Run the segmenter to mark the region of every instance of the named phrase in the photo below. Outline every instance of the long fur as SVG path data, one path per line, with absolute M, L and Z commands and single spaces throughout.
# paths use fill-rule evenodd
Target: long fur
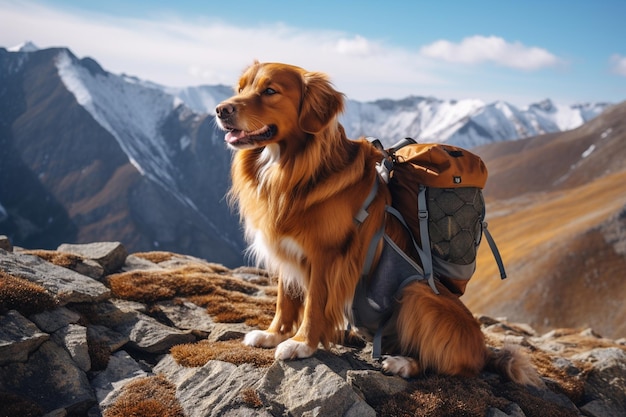
M 354 141 L 347 138 L 337 118 L 343 109 L 343 96 L 335 90 L 326 75 L 283 64 L 254 62 L 241 77 L 234 96 L 216 107 L 218 125 L 227 131 L 226 140 L 235 151 L 232 167 L 231 199 L 238 207 L 252 255 L 261 264 L 279 276 L 276 315 L 266 331 L 256 330 L 245 336 L 244 344 L 275 348 L 277 360 L 311 356 L 320 343 L 327 348 L 342 333 L 370 240 L 385 220 L 385 206 L 391 202 L 387 188 L 382 186 L 368 210 L 369 215 L 362 225 L 353 221 L 376 177 L 375 165 L 383 156 L 364 139 Z M 501 363 L 496 367 L 511 379 L 524 383 L 533 380 L 527 367 L 517 367 L 518 361 L 503 359 L 499 361 L 486 347 L 483 335 L 477 322 L 458 298 L 440 285 L 440 295 L 435 295 L 424 282 L 415 282 L 404 289 L 396 322 L 398 337 L 393 349 L 402 358 L 389 358 L 382 366 L 390 372 L 410 377 L 426 370 L 449 375 L 476 375 L 489 363 Z M 401 248 L 408 248 L 407 236 L 395 222 L 387 221 L 385 230 Z

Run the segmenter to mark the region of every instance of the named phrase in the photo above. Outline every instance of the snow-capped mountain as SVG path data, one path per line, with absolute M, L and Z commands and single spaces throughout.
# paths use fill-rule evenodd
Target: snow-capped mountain
M 60 242 L 81 241 L 121 240 L 133 251 L 161 249 L 182 252 L 233 265 L 241 265 L 243 243 L 237 219 L 224 199 L 229 183 L 230 152 L 226 148 L 211 115 L 193 112 L 178 98 L 159 86 L 130 77 L 108 73 L 92 58 L 79 59 L 65 48 L 38 50 L 31 45 L 11 52 L 0 48 L 0 186 L 0 200 L 3 208 L 0 218 L 0 234 L 8 234 L 17 245 L 51 248 Z
M 351 137 L 357 137 L 362 135 L 378 137 L 388 146 L 405 137 L 411 137 L 421 142 L 443 142 L 467 148 L 505 140 L 514 140 L 549 133 L 574 129 L 600 114 L 610 104 L 600 103 L 568 106 L 555 104 L 548 100 L 521 109 L 502 101 L 487 104 L 479 100 L 472 99 L 456 100 L 441 100 L 433 98 L 411 97 L 402 100 L 383 100 L 367 103 L 349 101 L 342 119 L 344 126 Z
M 157 248 L 192 254 L 230 264 L 241 262 L 242 241 L 237 219 L 224 200 L 229 182 L 230 153 L 223 144 L 223 133 L 217 130 L 213 118 L 215 106 L 233 93 L 231 87 L 221 86 L 170 88 L 131 76 L 110 74 L 91 58 L 78 59 L 66 48 L 38 50 L 31 42 L 8 50 L 0 48 L 0 200 L 0 234 L 10 234 L 18 245 L 47 247 L 62 241 L 99 241 L 111 236 L 124 240 L 130 250 L 137 251 Z M 382 100 L 366 103 L 348 101 L 341 119 L 350 137 L 375 136 L 388 145 L 408 136 L 424 141 L 448 142 L 467 147 L 575 128 L 600 113 L 606 104 L 559 106 L 548 100 L 520 109 L 503 102 L 486 104 L 478 100 L 450 101 L 419 97 L 409 97 L 403 100 Z
M 547 99 L 520 109 L 508 103 L 500 101 L 489 103 L 474 99 L 454 100 L 441 100 L 430 97 L 409 97 L 401 100 L 392 100 L 386 99 L 370 102 L 347 101 L 345 113 L 340 118 L 349 137 L 372 136 L 381 139 L 384 144 L 389 146 L 405 137 L 411 137 L 421 142 L 444 142 L 467 148 L 504 140 L 513 140 L 537 135 L 574 129 L 597 116 L 610 104 L 596 103 L 570 105 L 558 105 Z M 182 89 L 162 88 L 167 92 L 175 96 L 196 112 L 214 114 L 215 105 L 232 95 L 232 88 L 221 86 L 201 86 Z

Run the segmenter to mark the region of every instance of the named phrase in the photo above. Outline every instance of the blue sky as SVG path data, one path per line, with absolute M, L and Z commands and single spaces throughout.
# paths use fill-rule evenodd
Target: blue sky
M 128 74 L 169 86 L 212 84 L 234 84 L 241 71 L 254 60 L 286 62 L 329 74 L 336 87 L 350 98 L 364 101 L 382 98 L 401 98 L 411 95 L 433 96 L 444 99 L 478 98 L 487 102 L 503 100 L 522 106 L 547 98 L 561 104 L 595 101 L 621 102 L 626 98 L 626 0 L 568 1 L 439 1 L 383 2 L 295 1 L 154 1 L 14 1 L 0 0 L 0 45 L 7 48 L 28 40 L 43 48 L 54 46 L 67 46 L 79 57 L 91 56 L 108 71 Z

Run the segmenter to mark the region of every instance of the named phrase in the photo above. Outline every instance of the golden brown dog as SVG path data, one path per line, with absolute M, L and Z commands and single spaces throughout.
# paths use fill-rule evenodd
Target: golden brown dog
M 368 209 L 369 215 L 361 225 L 353 220 L 377 177 L 376 164 L 383 156 L 365 140 L 354 141 L 347 138 L 337 118 L 343 109 L 343 95 L 335 90 L 326 75 L 285 64 L 256 62 L 246 70 L 240 79 L 234 96 L 216 107 L 217 122 L 226 132 L 225 141 L 236 151 L 233 159 L 231 197 L 238 206 L 252 255 L 279 278 L 276 314 L 268 329 L 252 331 L 245 336 L 244 344 L 276 349 L 275 358 L 283 360 L 310 357 L 321 344 L 328 349 L 345 327 L 352 300 L 371 239 L 385 220 L 385 205 L 390 204 L 390 192 L 382 185 Z M 442 285 L 438 285 L 440 294 L 436 295 L 424 281 L 415 281 L 404 290 L 395 319 L 398 340 L 387 341 L 386 349 L 402 356 L 386 357 L 382 365 L 385 371 L 407 377 L 426 371 L 452 375 L 476 375 L 489 363 L 513 380 L 522 383 L 537 383 L 537 376 L 522 356 L 506 349 L 496 353 L 487 348 L 479 325 L 467 308 Z M 385 231 L 402 248 L 407 248 L 407 239 L 401 227 L 389 220 Z

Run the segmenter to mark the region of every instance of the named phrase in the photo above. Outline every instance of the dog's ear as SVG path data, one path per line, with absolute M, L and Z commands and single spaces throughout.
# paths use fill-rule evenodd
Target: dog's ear
M 303 74 L 303 92 L 299 118 L 300 127 L 304 131 L 310 133 L 316 133 L 322 130 L 335 116 L 343 111 L 344 105 L 344 95 L 335 90 L 328 78 L 325 74 L 318 72 L 308 72 Z

